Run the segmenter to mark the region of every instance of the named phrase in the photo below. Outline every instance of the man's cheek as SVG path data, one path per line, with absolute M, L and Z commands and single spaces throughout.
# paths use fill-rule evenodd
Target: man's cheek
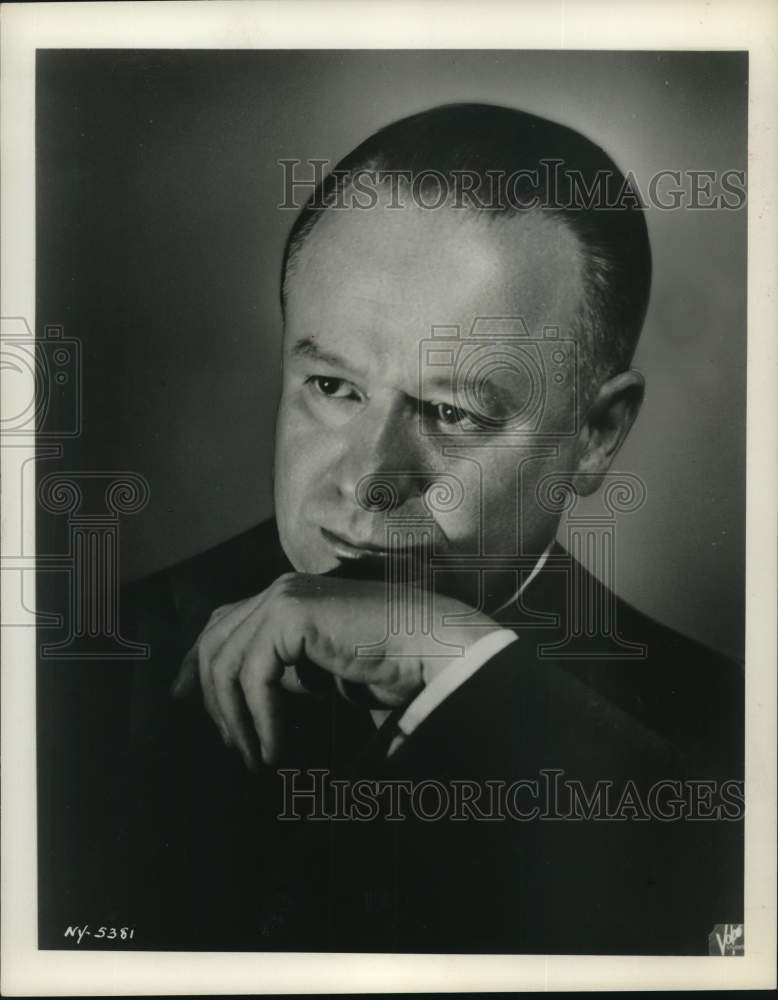
M 319 488 L 319 478 L 317 472 L 306 459 L 289 446 L 278 460 L 276 479 L 276 518 L 284 551 L 297 572 L 321 572 L 320 540 L 317 535 L 315 512 L 319 504 L 317 492 Z
M 331 435 L 324 433 L 321 428 L 309 421 L 294 418 L 285 420 L 277 438 L 276 461 L 276 495 L 277 517 L 285 521 L 290 531 L 311 531 L 311 524 L 318 522 L 317 514 L 323 503 L 331 479 L 330 472 L 333 462 Z
M 299 521 L 303 518 L 305 510 L 314 503 L 321 479 L 321 471 L 318 464 L 319 457 L 308 452 L 293 442 L 284 445 L 277 462 L 276 487 L 276 499 L 281 516 Z
M 515 532 L 515 514 L 517 503 L 515 470 L 510 467 L 506 469 L 489 461 L 492 456 L 485 451 L 481 454 L 471 450 L 467 461 L 461 458 L 447 467 L 447 474 L 456 480 L 456 501 L 452 509 L 436 513 L 436 520 L 448 541 L 450 548 L 462 554 L 473 555 L 487 554 L 494 549 L 494 535 L 498 540 L 498 551 L 502 551 L 503 544 L 508 544 L 506 533 Z
M 313 430 L 310 419 L 306 413 L 298 394 L 286 392 L 282 397 L 277 416 L 277 442 L 279 447 L 287 448 L 293 440 L 302 438 L 311 434 Z
M 291 433 L 281 446 L 283 450 L 280 459 L 287 471 L 286 478 L 292 488 L 304 497 L 320 491 L 328 477 L 327 473 L 332 463 L 330 452 L 330 443 L 325 436 L 318 434 L 314 431 L 297 430 Z
M 452 511 L 436 514 L 435 519 L 439 528 L 446 541 L 446 546 L 450 551 L 464 555 L 478 555 L 482 552 L 480 503 L 477 489 L 465 493 L 462 502 Z

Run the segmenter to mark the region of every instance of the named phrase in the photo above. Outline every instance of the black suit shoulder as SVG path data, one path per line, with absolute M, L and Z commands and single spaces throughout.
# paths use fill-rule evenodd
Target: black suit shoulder
M 512 625 L 510 610 L 502 623 L 513 627 L 520 638 L 482 667 L 429 715 L 406 745 L 396 764 L 416 765 L 433 773 L 437 767 L 484 774 L 505 768 L 575 765 L 588 773 L 632 773 L 736 779 L 742 776 L 744 749 L 744 673 L 741 665 L 655 620 L 620 599 L 558 546 L 552 571 L 542 574 L 521 600 L 534 616 L 526 627 Z M 569 587 L 571 577 L 586 595 L 590 607 L 608 611 L 593 629 L 578 629 Z M 535 627 L 539 614 L 555 621 L 553 627 Z
M 744 759 L 745 679 L 743 664 L 656 620 L 619 598 L 611 595 L 615 626 L 621 639 L 643 649 L 643 655 L 597 661 L 566 661 L 566 668 L 608 700 L 676 748 L 688 772 L 698 776 L 741 777 Z M 593 587 L 606 588 L 592 577 Z
M 129 583 L 123 589 L 123 594 L 132 608 L 150 604 L 159 599 L 170 600 L 177 613 L 183 617 L 191 616 L 196 610 L 209 604 L 211 608 L 247 597 L 266 587 L 279 575 L 289 568 L 281 549 L 274 518 L 270 518 L 240 534 L 171 566 Z

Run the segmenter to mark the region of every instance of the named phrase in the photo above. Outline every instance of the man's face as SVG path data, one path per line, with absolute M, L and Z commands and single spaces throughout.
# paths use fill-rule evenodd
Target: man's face
M 462 364 L 491 350 L 502 356 L 498 340 L 468 340 L 476 319 L 522 317 L 535 343 L 545 326 L 558 326 L 561 338 L 569 337 L 582 296 L 581 257 L 575 237 L 554 220 L 539 215 L 488 219 L 452 209 L 432 211 L 409 207 L 398 209 L 327 211 L 306 239 L 287 283 L 283 391 L 278 414 L 275 477 L 276 511 L 282 545 L 296 570 L 318 574 L 342 565 L 378 566 L 385 557 L 387 526 L 402 524 L 402 544 L 412 548 L 424 530 L 432 532 L 435 556 L 477 558 L 468 565 L 489 566 L 488 556 L 538 555 L 555 533 L 558 517 L 536 501 L 536 487 L 547 473 L 572 469 L 576 437 L 570 431 L 574 370 L 567 372 L 562 387 L 532 386 L 525 373 L 506 364 L 470 365 L 480 383 L 462 382 Z M 458 327 L 463 346 L 456 365 L 424 369 L 424 344 L 440 326 Z M 366 476 L 392 484 L 393 503 L 369 507 Z M 459 596 L 472 593 L 472 572 L 463 570 L 440 587 Z M 527 393 L 540 389 L 542 402 L 533 412 L 531 428 L 511 418 L 527 409 Z M 434 504 L 436 486 L 456 493 L 453 503 Z M 539 368 L 551 379 L 547 350 Z

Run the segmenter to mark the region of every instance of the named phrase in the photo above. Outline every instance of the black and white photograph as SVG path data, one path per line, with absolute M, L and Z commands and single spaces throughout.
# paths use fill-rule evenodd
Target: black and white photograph
M 750 173 L 765 174 L 752 137 L 760 112 L 753 99 L 761 57 L 733 32 L 730 45 L 522 45 L 522 32 L 493 29 L 491 45 L 353 43 L 242 41 L 235 34 L 264 4 L 219 4 L 233 33 L 199 44 L 122 41 L 35 45 L 28 171 L 30 309 L 3 278 L 3 478 L 19 495 L 3 513 L 3 663 L 29 655 L 34 833 L 33 950 L 48 959 L 133 962 L 213 956 L 223 963 L 266 954 L 283 970 L 307 956 L 398 958 L 528 956 L 679 961 L 704 958 L 696 979 L 668 972 L 667 985 L 696 986 L 755 967 L 747 986 L 774 983 L 774 860 L 749 861 L 756 826 L 773 846 L 774 712 L 774 474 L 756 488 L 754 465 L 774 471 L 774 346 L 754 324 L 755 212 L 775 210 Z M 755 579 L 758 520 L 771 577 Z M 747 873 L 773 895 L 756 907 Z M 776 38 L 766 5 L 748 8 Z M 118 11 L 136 4 L 60 5 Z M 4 170 L 4 207 L 17 174 Z M 566 981 L 588 989 L 587 971 Z

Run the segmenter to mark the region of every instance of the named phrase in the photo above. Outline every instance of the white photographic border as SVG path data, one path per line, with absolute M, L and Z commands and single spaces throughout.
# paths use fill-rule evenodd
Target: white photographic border
M 35 630 L 11 627 L 2 630 L 2 995 L 132 995 L 569 990 L 766 988 L 775 986 L 776 932 L 776 506 L 777 461 L 776 378 L 778 315 L 776 121 L 778 117 L 778 10 L 770 0 L 687 0 L 643 2 L 580 0 L 570 3 L 376 0 L 370 3 L 312 0 L 245 2 L 44 3 L 4 4 L 0 13 L 2 222 L 0 316 L 24 317 L 35 331 L 35 198 L 34 93 L 36 48 L 169 48 L 190 49 L 379 48 L 749 50 L 747 533 L 746 690 L 747 694 L 745 924 L 745 957 L 667 957 L 403 955 L 401 961 L 390 955 L 38 951 L 37 946 L 35 695 Z M 3 448 L 3 524 L 20 522 L 21 491 L 5 476 L 11 467 Z M 25 517 L 24 551 L 34 551 L 34 515 Z M 3 621 L 12 616 L 11 595 L 3 591 Z

